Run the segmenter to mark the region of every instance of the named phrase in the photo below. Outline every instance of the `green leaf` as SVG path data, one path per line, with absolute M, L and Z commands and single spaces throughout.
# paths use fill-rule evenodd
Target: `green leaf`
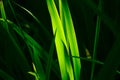
M 45 27 L 42 23 L 34 14 L 24 7 L 14 2 L 13 3 L 26 12 L 33 17 L 33 18 L 41 27 L 44 32 L 44 34 L 46 34 L 49 40 L 50 39 L 51 40 L 52 39 L 52 35 L 50 33 Z
M 53 56 L 55 48 L 55 42 L 56 32 L 55 35 L 51 43 L 50 49 L 49 52 L 49 56 L 47 61 L 46 74 L 46 80 L 49 80 L 50 76 L 51 66 L 52 68 Z
M 98 15 L 97 18 L 96 26 L 95 37 L 94 42 L 93 55 L 93 60 L 96 60 L 97 50 L 97 46 L 99 38 L 100 28 L 101 18 L 102 17 Z M 93 62 L 92 61 L 91 74 L 91 79 L 89 80 L 93 80 L 94 72 L 95 67 L 95 63 Z M 102 0 L 99 0 L 99 5 L 98 6 L 99 10 L 103 11 L 102 10 Z
M 9 40 L 5 43 L 3 44 L 7 44 L 7 47 L 9 44 L 9 47 L 8 47 L 6 52 L 4 54 L 8 55 L 4 57 L 8 58 L 7 59 L 6 61 L 8 61 L 8 64 L 16 68 L 17 67 L 21 70 L 23 70 L 21 71 L 25 74 L 26 71 L 31 69 L 30 68 L 30 67 L 26 58 L 22 50 L 21 49 L 21 48 L 17 42 L 17 40 L 15 34 L 11 28 L 8 28 L 11 26 L 8 26 L 6 14 L 4 8 L 3 2 L 1 0 L 0 3 L 0 8 L 2 20 L 3 20 L 1 28 L 2 26 L 4 29 L 4 34 L 6 34 L 6 36 L 3 36 Z M 11 57 L 16 56 L 14 64 L 13 63 L 13 59 L 10 58 L 13 58 Z M 15 66 L 16 63 L 17 66 Z M 10 60 L 8 59 L 12 59 Z M 27 76 L 26 74 L 25 76 Z
M 78 46 L 75 32 L 73 23 L 69 8 L 68 3 L 67 5 L 67 1 L 63 1 L 62 4 L 63 2 L 63 9 L 62 7 L 63 11 L 62 10 L 63 14 L 62 12 L 63 16 L 64 18 L 65 16 L 65 26 L 67 39 L 66 40 L 68 41 L 71 53 L 72 56 L 76 56 L 79 57 L 80 56 Z M 74 58 L 72 59 L 73 63 L 75 78 L 75 80 L 79 80 L 80 78 L 81 64 L 80 59 L 76 58 Z
M 67 80 L 68 79 L 66 65 L 65 59 L 64 48 L 62 41 L 64 42 L 65 46 L 67 46 L 67 44 L 65 38 L 64 32 L 60 18 L 55 4 L 53 0 L 47 0 L 47 4 L 48 8 L 51 18 L 52 23 L 53 33 L 55 36 L 55 30 L 57 30 L 56 35 L 55 41 L 57 52 L 58 59 L 61 73 L 62 80 Z

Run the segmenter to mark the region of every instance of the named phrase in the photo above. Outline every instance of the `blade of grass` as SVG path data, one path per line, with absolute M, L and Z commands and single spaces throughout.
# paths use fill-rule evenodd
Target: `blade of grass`
M 37 76 L 37 71 L 34 63 L 32 63 L 33 65 L 34 72 L 30 72 L 30 70 L 28 73 L 34 76 L 35 76 L 35 80 L 40 80 L 40 78 L 38 74 Z
M 69 56 L 70 56 L 70 54 L 65 46 L 64 45 L 65 51 L 64 49 L 66 63 L 66 66 L 69 77 L 70 80 L 74 80 L 74 74 L 72 65 L 71 60 Z M 64 43 L 63 42 L 63 44 L 64 44 Z
M 102 16 L 97 16 L 96 26 L 95 37 L 94 42 L 93 55 L 93 60 L 96 60 L 97 50 L 97 46 L 99 38 L 100 29 L 101 17 Z M 90 80 L 93 80 L 94 72 L 95 66 L 95 62 L 92 62 L 91 72 L 91 76 Z M 102 0 L 99 0 L 99 5 L 98 6 L 99 10 L 102 10 Z
M 80 58 L 82 60 L 86 61 L 93 62 L 97 64 L 104 65 L 104 63 L 100 61 L 91 59 L 89 59 L 85 57 L 86 58 L 82 57 L 71 56 L 69 57 L 76 58 Z M 118 74 L 120 74 L 120 71 L 118 70 L 115 72 Z
M 34 76 L 35 78 L 35 80 L 40 80 L 35 72 L 27 72 L 30 74 Z
M 6 20 L 6 16 L 4 8 L 3 1 L 0 1 L 0 4 L 1 16 L 4 20 Z M 9 32 L 7 23 L 5 22 L 4 21 L 3 26 L 7 31 L 8 32 Z
M 55 30 L 57 30 L 56 35 L 55 41 L 57 52 L 58 59 L 61 73 L 62 80 L 67 80 L 68 79 L 66 66 L 65 61 L 64 47 L 62 41 L 65 42 L 65 46 L 67 46 L 65 38 L 64 33 L 62 26 L 62 24 L 59 17 L 57 10 L 57 9 L 53 0 L 46 0 L 47 2 L 48 9 L 51 17 L 53 30 L 53 34 L 55 34 Z
M 21 26 L 16 16 L 16 14 L 13 7 L 12 6 L 11 2 L 9 1 L 11 0 L 8 0 L 8 3 L 12 12 L 17 23 L 18 27 L 22 29 Z M 21 33 L 23 34 L 24 37 L 24 35 L 22 31 L 21 29 Z
M 60 17 L 62 25 L 64 31 L 65 39 L 66 37 L 67 47 L 65 46 L 64 42 L 63 42 L 65 50 L 64 53 L 65 51 L 66 64 L 66 66 L 69 77 L 70 80 L 74 80 L 74 73 L 71 61 L 69 55 L 70 57 L 69 44 L 69 43 L 67 35 L 67 31 L 65 25 L 66 27 L 65 17 L 64 19 L 64 15 L 63 11 L 64 13 L 63 8 L 64 8 L 62 4 L 62 2 L 63 1 L 59 0 L 59 7 Z
M 100 61 L 91 59 L 84 57 L 86 58 L 83 57 L 71 56 L 73 58 L 81 58 L 79 59 L 91 62 L 95 62 L 95 63 L 103 65 L 104 63 Z
M 34 14 L 27 9 L 20 5 L 14 2 L 12 2 L 26 12 L 33 17 L 33 18 L 41 27 L 47 36 L 49 40 L 50 39 L 51 40 L 52 39 L 52 35 L 50 33 L 41 22 Z
M 39 58 L 39 54 L 43 54 L 38 51 L 40 50 L 35 49 L 37 48 L 33 46 L 32 49 L 33 47 L 33 53 L 34 57 L 33 55 L 34 60 L 33 60 L 35 64 L 36 68 L 36 72 L 39 76 L 40 80 L 45 80 L 46 77 L 45 76 L 44 67 L 43 69 L 42 64 Z
M 78 56 L 79 57 L 80 56 L 78 47 L 77 42 L 76 36 L 73 23 L 69 8 L 68 3 L 67 5 L 67 1 L 65 1 L 61 2 L 63 3 L 63 9 L 62 7 L 63 11 L 63 12 L 65 19 L 65 23 L 66 27 L 65 25 L 66 29 L 66 31 L 67 35 L 66 33 L 68 41 L 70 47 L 71 55 L 74 56 Z M 72 59 L 73 63 L 75 78 L 75 80 L 80 80 L 80 78 L 81 64 L 80 59 L 76 58 L 77 59 L 74 58 Z
M 87 5 L 88 6 L 96 13 L 98 13 L 96 14 L 101 16 L 101 20 L 106 24 L 108 28 L 110 28 L 114 35 L 115 36 L 117 36 L 115 37 L 119 36 L 120 32 L 117 26 L 119 25 L 114 21 L 106 14 L 105 13 L 100 11 L 95 3 L 91 0 L 82 0 L 83 4 Z
M 49 80 L 50 76 L 50 73 L 52 65 L 53 59 L 53 55 L 55 47 L 55 40 L 56 32 L 55 35 L 52 41 L 49 52 L 49 55 L 47 63 L 46 72 L 46 80 Z

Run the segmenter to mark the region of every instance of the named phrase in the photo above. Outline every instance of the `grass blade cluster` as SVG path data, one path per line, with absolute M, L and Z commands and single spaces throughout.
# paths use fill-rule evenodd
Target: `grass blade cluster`
M 51 17 L 53 32 L 55 35 L 55 29 L 56 31 L 56 36 L 55 41 L 57 52 L 58 59 L 61 73 L 62 79 L 63 80 L 69 79 L 68 78 L 67 74 L 68 75 L 69 75 L 70 80 L 79 80 L 80 78 L 80 72 L 81 66 L 80 59 L 76 58 L 74 58 L 72 59 L 73 63 L 73 67 L 72 68 L 72 63 L 70 62 L 70 58 L 68 58 L 66 57 L 71 55 L 74 56 L 78 56 L 79 58 L 79 53 L 76 37 L 73 24 L 69 8 L 67 2 L 68 1 L 63 1 L 59 0 L 59 6 L 60 16 L 59 14 L 54 1 L 52 0 L 47 0 L 48 9 Z M 67 51 L 65 52 L 64 48 L 64 44 Z M 70 55 L 69 49 L 70 48 L 71 53 Z M 66 58 L 68 59 L 65 59 Z
M 65 62 L 65 58 L 64 49 L 62 41 L 64 42 L 65 40 L 64 32 L 62 28 L 62 24 L 60 20 L 59 15 L 57 11 L 57 9 L 53 0 L 47 0 L 48 10 L 49 10 L 52 22 L 53 31 L 54 35 L 56 30 L 56 36 L 55 41 L 57 52 L 58 59 L 61 73 L 62 79 L 63 80 L 67 80 L 68 79 L 67 75 L 67 71 Z
M 66 40 L 69 42 L 67 42 L 70 48 L 71 54 L 72 56 L 76 56 L 79 57 L 79 49 L 78 48 L 76 36 L 73 23 L 69 8 L 68 3 L 67 5 L 67 1 L 63 1 L 62 4 L 63 2 L 63 9 L 62 7 L 63 11 L 62 10 L 63 14 L 62 16 L 65 17 L 65 21 L 64 19 L 65 23 L 65 26 L 66 30 L 65 28 L 66 32 L 65 30 L 66 36 Z M 75 78 L 75 80 L 79 80 L 80 78 L 80 72 L 81 66 L 80 59 L 76 58 L 72 58 L 74 70 Z
M 2 19 L 2 23 L 1 24 L 2 24 L 2 26 L 4 29 L 6 34 L 7 33 L 9 35 L 5 36 L 7 38 L 9 39 L 9 42 L 11 42 L 11 46 L 14 46 L 15 48 L 14 52 L 12 54 L 9 55 L 14 56 L 16 55 L 20 57 L 16 57 L 15 59 L 16 59 L 16 61 L 19 61 L 20 60 L 21 62 L 18 63 L 15 62 L 14 64 L 16 64 L 18 66 L 19 66 L 18 69 L 22 70 L 22 72 L 26 74 L 25 72 L 27 72 L 28 70 L 31 70 L 27 60 L 23 52 L 18 44 L 16 38 L 15 38 L 16 36 L 14 35 L 14 33 L 12 33 L 12 31 L 10 31 L 11 30 L 10 27 L 8 26 L 8 23 L 7 23 L 7 17 L 6 17 L 6 13 L 5 12 L 4 6 L 2 1 L 0 1 L 1 19 Z M 11 65 L 15 67 L 14 65 Z M 16 51 L 18 52 L 16 53 Z M 22 65 L 24 65 L 22 66 Z M 10 29 L 10 30 L 9 30 Z M 26 67 L 26 68 L 25 67 Z
M 22 39 L 23 38 L 23 39 L 25 38 L 26 39 L 26 43 L 29 47 L 32 48 L 32 51 L 31 51 L 31 57 L 32 57 L 33 61 L 35 64 L 36 65 L 36 70 L 40 77 L 41 77 L 42 80 L 44 80 L 45 79 L 45 74 L 42 67 L 41 62 L 40 62 L 39 57 L 43 57 L 43 55 L 40 55 L 43 52 L 43 48 L 31 37 L 26 32 L 23 31 L 23 33 L 21 32 L 20 28 L 12 22 L 8 20 L 7 21 L 9 24 L 12 24 L 12 28 L 13 28 L 13 30 L 15 30 L 18 33 L 18 35 L 20 35 Z M 2 18 L 1 21 L 5 21 Z M 23 35 L 24 34 L 24 35 Z M 33 51 L 33 52 L 32 52 Z
M 50 33 L 45 27 L 39 19 L 31 12 L 27 9 L 20 5 L 14 2 L 13 3 L 23 10 L 27 13 L 32 16 L 35 21 L 40 25 L 42 29 L 48 37 L 48 39 L 52 39 L 52 35 Z

